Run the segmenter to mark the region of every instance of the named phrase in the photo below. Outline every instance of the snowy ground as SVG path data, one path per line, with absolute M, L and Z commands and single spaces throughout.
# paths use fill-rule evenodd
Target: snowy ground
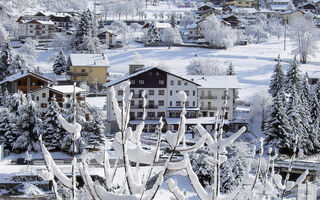
M 283 39 L 272 38 L 257 44 L 250 44 L 246 46 L 235 46 L 225 50 L 216 50 L 199 48 L 181 47 L 172 47 L 169 49 L 166 47 L 144 47 L 142 44 L 132 43 L 128 46 L 123 48 L 110 50 L 104 50 L 109 59 L 111 65 L 110 72 L 128 73 L 128 64 L 134 63 L 133 62 L 136 51 L 141 55 L 146 66 L 154 65 L 156 66 L 160 64 L 167 66 L 171 72 L 175 73 L 182 76 L 186 75 L 186 67 L 193 58 L 213 58 L 223 65 L 228 66 L 230 62 L 235 66 L 235 70 L 238 76 L 241 85 L 240 96 L 241 100 L 248 100 L 257 92 L 261 89 L 267 89 L 273 68 L 276 63 L 275 59 L 280 54 L 283 66 L 286 68 L 289 62 L 292 58 L 290 42 L 288 42 L 287 49 L 285 52 L 283 49 Z M 47 51 L 39 51 L 37 62 L 38 62 L 36 66 L 39 66 L 47 71 L 51 69 L 52 63 L 48 63 L 48 61 L 55 51 L 51 49 Z M 302 71 L 310 74 L 320 71 L 320 57 L 311 57 L 308 63 L 301 66 Z

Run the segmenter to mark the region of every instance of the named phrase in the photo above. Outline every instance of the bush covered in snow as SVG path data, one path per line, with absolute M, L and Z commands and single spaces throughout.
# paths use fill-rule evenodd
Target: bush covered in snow
M 218 61 L 219 60 L 207 58 L 206 59 L 202 58 L 196 58 L 198 59 L 193 59 L 188 66 L 186 66 L 187 73 L 190 75 L 225 75 L 226 73 L 226 68 L 221 65 Z

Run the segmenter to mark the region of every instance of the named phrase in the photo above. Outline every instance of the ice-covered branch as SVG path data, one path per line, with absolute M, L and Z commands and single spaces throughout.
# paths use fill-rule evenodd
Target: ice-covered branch
M 185 200 L 185 197 L 182 192 L 180 192 L 179 188 L 177 186 L 176 182 L 174 180 L 170 178 L 170 179 L 167 180 L 167 182 L 168 188 L 171 193 L 173 193 L 173 194 L 177 200 Z

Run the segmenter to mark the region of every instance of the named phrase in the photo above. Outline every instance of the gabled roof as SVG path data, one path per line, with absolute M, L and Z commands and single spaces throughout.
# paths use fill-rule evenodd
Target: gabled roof
M 99 30 L 98 31 L 98 35 L 97 33 L 98 36 L 102 34 L 106 33 L 117 36 L 117 35 L 107 30 L 101 29 Z
M 38 74 L 31 72 L 26 71 L 23 71 L 19 72 L 15 74 L 11 75 L 7 77 L 3 80 L 0 83 L 0 85 L 7 82 L 12 82 L 28 76 L 32 76 L 36 78 L 40 79 L 46 82 L 50 83 L 53 82 L 49 79 L 39 74 Z
M 40 88 L 31 92 L 32 93 L 46 89 L 48 89 L 54 92 L 62 94 L 72 94 L 74 91 L 74 86 L 72 85 L 61 85 L 59 86 L 52 86 L 48 87 L 48 86 Z M 84 89 L 77 87 L 75 87 L 76 93 L 87 92 Z
M 104 54 L 70 54 L 69 57 L 69 59 L 71 66 L 79 66 L 86 67 L 84 66 L 99 67 L 109 67 L 110 65 L 109 61 L 106 55 Z
M 142 69 L 131 74 L 127 74 L 113 81 L 111 81 L 102 85 L 105 87 L 110 87 L 117 84 L 127 80 L 131 78 L 153 69 L 157 69 L 167 73 L 171 75 L 182 79 L 189 82 L 197 85 L 200 86 L 199 84 L 195 82 L 190 80 L 177 75 L 167 71 L 163 69 L 161 69 L 157 67 L 146 67 Z

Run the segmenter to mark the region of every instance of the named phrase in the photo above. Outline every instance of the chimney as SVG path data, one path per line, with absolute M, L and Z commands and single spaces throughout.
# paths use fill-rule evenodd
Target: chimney
M 140 70 L 144 68 L 145 66 L 142 64 L 130 64 L 129 67 L 129 74 L 131 74 L 135 73 L 135 72 Z

